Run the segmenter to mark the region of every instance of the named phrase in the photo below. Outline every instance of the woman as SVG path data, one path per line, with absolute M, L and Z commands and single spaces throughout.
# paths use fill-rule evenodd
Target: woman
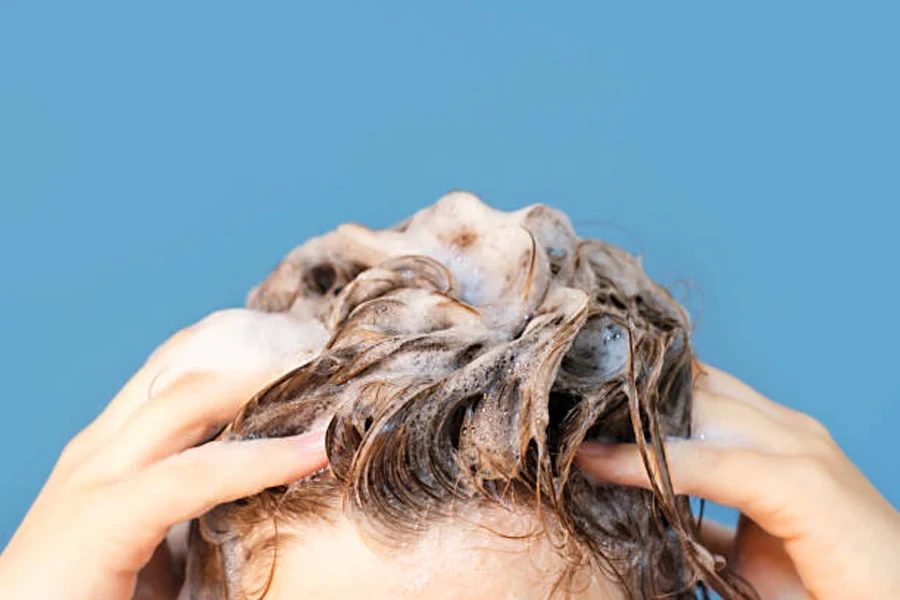
M 724 373 L 691 361 L 686 314 L 627 255 L 598 242 L 577 240 L 562 216 L 541 206 L 506 215 L 489 210 L 470 196 L 455 193 L 393 232 L 340 231 L 299 248 L 250 298 L 253 309 L 290 310 L 291 315 L 236 310 L 211 317 L 166 343 L 93 424 L 67 447 L 48 484 L 0 560 L 0 588 L 13 597 L 173 597 L 181 582 L 180 553 L 161 543 L 172 526 L 193 518 L 184 597 L 549 597 L 690 597 L 695 586 L 709 586 L 727 597 L 816 598 L 886 597 L 900 586 L 894 568 L 900 555 L 900 516 L 859 473 L 814 420 L 775 404 Z M 710 525 L 698 531 L 684 493 L 737 507 L 744 514 L 736 536 Z M 219 441 L 198 445 L 226 424 Z M 328 424 L 327 455 L 321 429 Z

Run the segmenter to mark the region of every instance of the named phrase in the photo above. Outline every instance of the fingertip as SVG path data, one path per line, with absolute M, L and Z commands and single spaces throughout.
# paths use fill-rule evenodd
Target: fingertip
M 306 465 L 308 469 L 316 471 L 325 467 L 329 464 L 325 443 L 326 432 L 323 430 L 308 432 L 293 437 L 292 441 L 298 454 L 302 463 Z
M 623 444 L 592 442 L 584 442 L 575 457 L 575 463 L 582 471 L 594 480 L 628 484 L 641 480 L 643 466 L 639 456 L 637 446 L 633 444 Z
M 317 430 L 293 436 L 283 439 L 291 445 L 290 452 L 300 473 L 298 479 L 302 479 L 328 466 L 329 463 L 325 445 L 325 430 Z
M 585 441 L 579 448 L 576 456 L 584 458 L 600 458 L 609 457 L 615 454 L 618 448 L 619 444 L 606 443 L 591 441 Z
M 325 452 L 325 440 L 326 430 L 315 430 L 317 431 L 306 432 L 292 437 L 300 451 L 312 453 Z

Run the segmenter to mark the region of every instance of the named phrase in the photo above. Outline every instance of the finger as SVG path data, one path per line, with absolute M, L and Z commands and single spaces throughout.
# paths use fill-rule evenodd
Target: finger
M 276 377 L 277 373 L 227 372 L 186 373 L 167 388 L 165 393 L 146 402 L 132 414 L 103 452 L 93 459 L 102 476 L 114 476 L 143 467 L 162 458 L 176 454 L 201 442 L 230 421 L 250 399 Z
M 727 558 L 731 557 L 734 546 L 736 533 L 735 529 L 714 521 L 704 519 L 700 526 L 699 538 L 702 544 L 713 553 Z
M 70 452 L 73 462 L 77 463 L 105 448 L 135 412 L 151 398 L 161 395 L 187 373 L 208 372 L 239 373 L 271 373 L 273 378 L 310 359 L 327 338 L 327 332 L 322 328 L 312 327 L 290 315 L 265 313 L 243 309 L 230 309 L 213 313 L 195 324 L 176 333 L 155 351 L 140 370 L 128 382 L 96 420 L 78 436 L 75 451 Z
M 756 449 L 771 453 L 795 454 L 802 451 L 803 438 L 781 420 L 772 417 L 770 413 L 753 404 L 742 402 L 731 397 L 714 394 L 704 389 L 696 389 L 693 396 L 692 429 L 691 437 L 711 445 L 724 446 L 737 446 Z
M 196 325 L 178 331 L 154 350 L 141 367 L 126 383 L 105 408 L 84 431 L 94 437 L 100 438 L 110 435 L 124 423 L 135 409 L 145 402 L 153 389 L 159 390 L 162 377 L 167 370 L 167 364 L 172 353 L 193 335 Z
M 150 560 L 138 574 L 132 600 L 175 600 L 182 583 L 167 545 L 164 541 L 155 550 Z
M 769 534 L 752 521 L 742 516 L 739 522 L 735 539 L 735 550 L 731 564 L 733 570 L 750 583 L 762 598 L 810 598 L 785 547 L 785 542 Z
M 727 396 L 749 404 L 772 417 L 784 421 L 790 422 L 796 412 L 771 400 L 734 376 L 705 363 L 698 363 L 698 372 L 695 376 L 695 387 L 720 396 Z
M 148 400 L 154 390 L 161 391 L 165 380 L 163 376 L 172 370 L 166 361 L 176 349 L 187 342 L 195 329 L 195 325 L 175 333 L 155 350 L 142 366 L 125 384 L 99 415 L 70 441 L 65 450 L 60 462 L 63 468 L 70 468 L 80 464 L 103 448 L 135 410 Z
M 147 543 L 158 543 L 173 525 L 199 516 L 219 504 L 254 495 L 267 488 L 288 484 L 307 476 L 327 466 L 324 444 L 324 432 L 315 432 L 292 437 L 237 441 L 214 442 L 191 449 L 152 465 L 120 484 L 117 496 L 128 511 L 133 524 L 135 537 Z
M 773 518 L 781 508 L 789 504 L 803 478 L 795 477 L 791 470 L 796 464 L 789 458 L 740 447 L 714 446 L 691 440 L 668 442 L 665 446 L 667 463 L 675 494 L 695 496 L 738 509 L 775 535 L 780 534 L 768 528 L 777 525 Z M 619 484 L 650 488 L 650 480 L 636 444 L 601 444 L 586 442 L 575 459 L 582 471 L 595 479 Z
M 137 372 L 123 387 L 111 402 L 98 417 L 70 440 L 66 446 L 57 465 L 57 469 L 70 470 L 80 465 L 97 453 L 113 438 L 117 428 L 126 420 L 133 408 L 149 397 L 154 381 L 161 374 L 148 363 Z

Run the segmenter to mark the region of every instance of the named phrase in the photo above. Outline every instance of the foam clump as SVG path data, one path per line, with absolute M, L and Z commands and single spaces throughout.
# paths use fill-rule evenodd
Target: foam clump
M 590 562 L 640 597 L 692 598 L 698 585 L 707 584 L 720 593 L 740 587 L 715 569 L 700 548 L 688 498 L 674 495 L 662 448 L 666 437 L 690 435 L 692 364 L 689 320 L 685 310 L 645 274 L 636 256 L 598 240 L 579 238 L 565 214 L 541 204 L 508 213 L 490 208 L 471 193 L 452 192 L 395 227 L 379 231 L 350 223 L 296 247 L 248 297 L 248 322 L 281 319 L 265 331 L 284 329 L 282 341 L 270 347 L 296 366 L 253 398 L 220 436 L 225 439 L 286 436 L 325 428 L 329 468 L 306 480 L 216 508 L 197 521 L 189 579 L 201 590 L 223 584 L 237 598 L 241 583 L 221 566 L 249 562 L 268 522 L 315 518 L 339 507 L 366 536 L 403 546 L 442 519 L 451 521 L 473 506 L 518 506 L 552 518 L 555 546 L 574 567 Z M 573 467 L 577 448 L 587 439 L 638 443 L 646 465 L 652 465 L 653 490 L 595 484 Z M 655 565 L 652 578 L 642 566 Z
M 581 394 L 617 377 L 628 366 L 635 333 L 643 328 L 641 313 L 649 310 L 654 323 L 682 333 L 689 327 L 685 311 L 643 273 L 638 259 L 613 245 L 578 238 L 566 214 L 540 204 L 509 212 L 495 210 L 470 193 L 453 192 L 394 228 L 376 231 L 356 224 L 343 225 L 294 249 L 248 297 L 248 307 L 263 311 L 286 311 L 302 322 L 319 322 L 331 334 L 318 355 L 291 378 L 290 384 L 255 401 L 233 427 L 234 435 L 281 434 L 332 425 L 333 468 L 342 474 L 338 448 L 378 443 L 379 435 L 401 425 L 443 463 L 436 479 L 470 474 L 474 485 L 519 475 L 531 444 L 546 458 L 552 392 Z M 419 476 L 436 485 L 433 457 L 427 453 L 410 459 Z

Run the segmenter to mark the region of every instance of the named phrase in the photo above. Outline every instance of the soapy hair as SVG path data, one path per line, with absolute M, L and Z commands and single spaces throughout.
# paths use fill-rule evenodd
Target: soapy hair
M 546 533 L 572 571 L 585 567 L 599 569 L 632 598 L 692 598 L 711 589 L 726 599 L 754 598 L 756 594 L 698 542 L 698 526 L 687 497 L 674 495 L 662 441 L 671 436 L 690 437 L 693 358 L 688 314 L 664 289 L 648 279 L 635 256 L 601 241 L 578 239 L 564 214 L 541 205 L 510 213 L 496 212 L 468 193 L 453 193 L 394 229 L 378 231 L 346 225 L 293 251 L 249 297 L 247 305 L 258 310 L 284 311 L 325 325 L 331 336 L 318 355 L 258 393 L 220 436 L 224 439 L 289 436 L 325 427 L 329 468 L 300 482 L 217 507 L 193 523 L 187 583 L 193 599 L 242 598 L 265 592 L 265 583 L 248 584 L 248 571 L 265 571 L 277 552 L 279 522 L 324 519 L 340 508 L 363 534 L 386 544 L 407 543 L 436 522 L 455 519 L 460 507 L 527 507 L 547 523 Z M 653 485 L 648 490 L 589 481 L 573 463 L 578 448 L 584 440 L 637 443 Z M 564 597 L 567 583 L 561 580 L 554 593 Z

